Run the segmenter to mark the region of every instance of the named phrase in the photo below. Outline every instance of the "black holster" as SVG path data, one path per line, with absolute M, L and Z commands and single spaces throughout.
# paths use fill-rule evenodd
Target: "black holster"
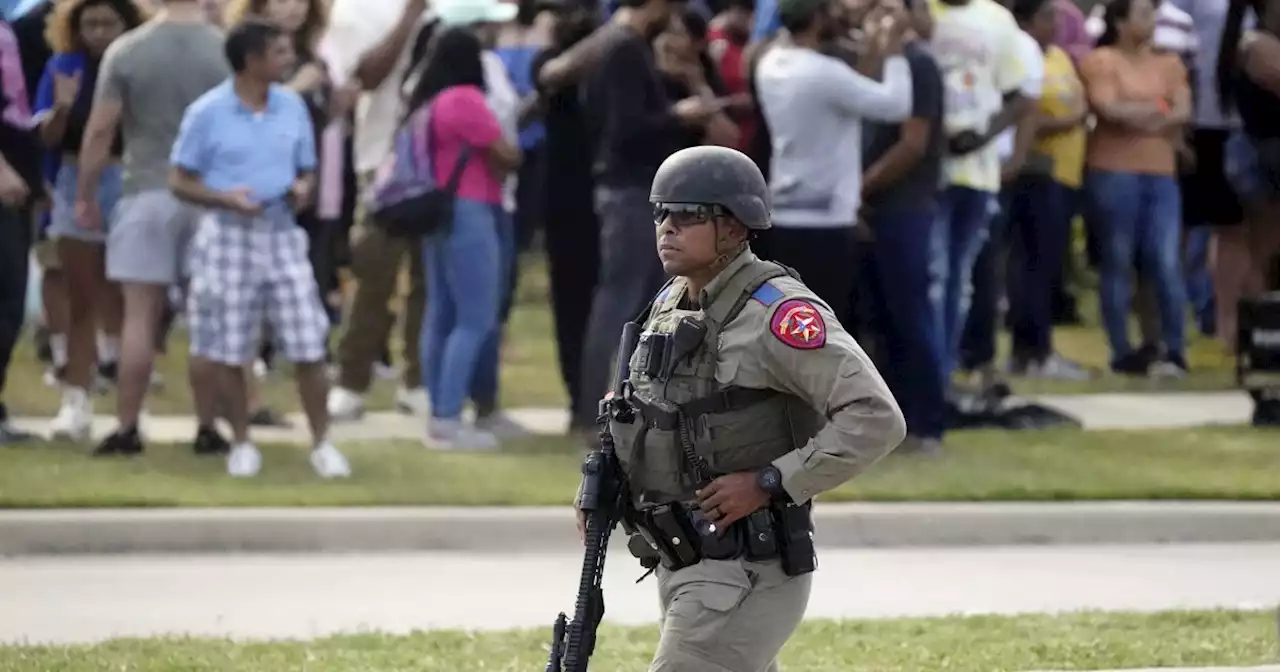
M 775 504 L 759 510 L 723 529 L 719 529 L 706 518 L 700 509 L 676 501 L 636 512 L 635 525 L 636 533 L 628 543 L 629 550 L 647 567 L 655 560 L 668 570 L 674 571 L 691 566 L 705 559 L 725 560 L 743 557 L 752 561 L 780 560 L 785 573 L 791 577 L 815 571 L 816 560 L 812 537 L 813 529 L 809 506 Z

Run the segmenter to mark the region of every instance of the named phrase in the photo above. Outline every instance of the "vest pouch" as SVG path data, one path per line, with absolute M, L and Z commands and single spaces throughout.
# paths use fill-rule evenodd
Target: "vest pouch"
M 787 408 L 787 396 L 778 395 L 739 410 L 702 416 L 698 423 L 698 435 L 695 447 L 716 473 L 729 473 L 760 468 L 796 447 Z

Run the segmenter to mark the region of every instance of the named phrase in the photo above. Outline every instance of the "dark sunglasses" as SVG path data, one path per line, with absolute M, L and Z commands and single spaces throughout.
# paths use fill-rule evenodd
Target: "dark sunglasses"
M 654 205 L 654 219 L 655 225 L 662 226 L 668 219 L 675 228 L 680 229 L 706 223 L 717 217 L 725 216 L 729 214 L 722 206 L 716 205 L 676 203 L 659 203 Z

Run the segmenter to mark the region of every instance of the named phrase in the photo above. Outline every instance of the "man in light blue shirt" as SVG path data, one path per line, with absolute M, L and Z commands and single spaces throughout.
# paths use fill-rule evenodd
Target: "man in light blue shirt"
M 317 160 L 311 121 L 301 97 L 277 84 L 294 60 L 290 37 L 271 24 L 251 20 L 233 28 L 226 39 L 226 53 L 234 77 L 204 94 L 187 108 L 171 154 L 170 188 L 179 199 L 207 208 L 191 245 L 188 308 L 192 355 L 221 364 L 222 390 L 235 439 L 227 462 L 230 476 L 251 477 L 260 471 L 261 455 L 248 438 L 249 414 L 245 396 L 244 366 L 256 356 L 264 320 L 269 322 L 280 352 L 295 365 L 302 401 L 314 436 L 311 464 L 322 478 L 347 477 L 351 471 L 345 457 L 328 441 L 327 380 L 324 357 L 329 324 L 309 260 L 307 236 L 295 223 L 293 212 L 310 206 Z

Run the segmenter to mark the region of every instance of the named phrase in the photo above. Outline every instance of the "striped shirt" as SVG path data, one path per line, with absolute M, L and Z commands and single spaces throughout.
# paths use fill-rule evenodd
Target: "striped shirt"
M 1188 60 L 1199 51 L 1199 42 L 1191 16 L 1168 1 L 1161 2 L 1156 13 L 1156 25 L 1152 40 L 1152 44 L 1156 49 L 1173 53 Z M 1086 31 L 1095 41 L 1101 36 L 1105 29 L 1103 16 L 1105 5 L 1100 4 L 1095 7 L 1086 22 Z

